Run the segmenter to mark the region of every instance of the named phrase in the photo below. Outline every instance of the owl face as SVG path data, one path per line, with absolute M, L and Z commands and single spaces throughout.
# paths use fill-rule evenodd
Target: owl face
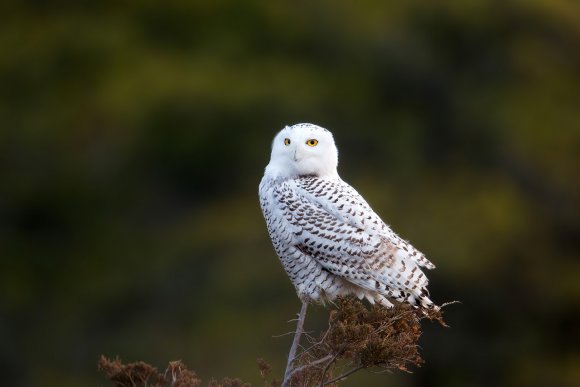
M 274 177 L 290 178 L 305 175 L 314 175 L 320 177 L 337 175 L 338 153 L 332 134 L 327 130 L 321 127 L 311 124 L 297 124 L 292 126 L 288 126 L 281 130 L 276 136 L 273 143 L 270 163 L 266 169 L 266 173 Z

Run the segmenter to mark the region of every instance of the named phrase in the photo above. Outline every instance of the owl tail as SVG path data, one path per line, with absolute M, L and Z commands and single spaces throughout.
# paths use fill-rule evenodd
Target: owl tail
M 419 294 L 408 294 L 407 299 L 406 297 L 406 302 L 416 308 L 422 308 L 428 310 L 432 310 L 439 311 L 440 307 L 433 303 L 430 299 L 428 295 L 424 291 Z

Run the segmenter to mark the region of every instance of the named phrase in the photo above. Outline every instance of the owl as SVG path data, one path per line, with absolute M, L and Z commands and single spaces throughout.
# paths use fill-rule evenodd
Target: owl
M 439 309 L 430 299 L 427 289 L 428 279 L 421 268 L 433 269 L 434 265 L 420 252 L 396 234 L 381 219 L 358 192 L 340 178 L 337 171 L 338 151 L 331 132 L 317 125 L 304 123 L 285 127 L 274 138 L 270 160 L 259 186 L 260 204 L 274 248 L 301 301 L 323 302 L 341 296 L 350 295 L 389 307 L 393 306 L 393 301 L 408 303 L 418 308 Z

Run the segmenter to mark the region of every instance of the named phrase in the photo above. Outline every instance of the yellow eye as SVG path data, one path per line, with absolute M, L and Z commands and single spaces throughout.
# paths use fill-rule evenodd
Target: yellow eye
M 284 144 L 287 146 L 290 145 L 291 142 L 289 138 L 285 138 L 284 140 Z
M 306 141 L 306 144 L 309 146 L 313 147 L 317 145 L 318 144 L 318 140 L 314 139 L 310 139 Z

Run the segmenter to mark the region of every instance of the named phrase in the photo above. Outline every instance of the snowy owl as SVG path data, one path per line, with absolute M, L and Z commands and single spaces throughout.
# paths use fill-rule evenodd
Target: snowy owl
M 358 192 L 339 177 L 337 170 L 338 152 L 331 132 L 313 124 L 304 123 L 285 127 L 276 136 L 272 144 L 271 158 L 259 187 L 260 204 L 274 248 L 302 301 L 323 301 L 350 294 L 391 308 L 393 300 L 408 303 L 417 307 L 438 309 L 429 298 L 427 288 L 428 280 L 421 268 L 433 269 L 434 265 L 420 252 L 393 232 L 380 218 Z

